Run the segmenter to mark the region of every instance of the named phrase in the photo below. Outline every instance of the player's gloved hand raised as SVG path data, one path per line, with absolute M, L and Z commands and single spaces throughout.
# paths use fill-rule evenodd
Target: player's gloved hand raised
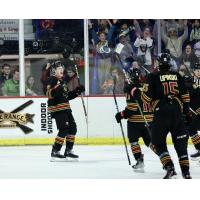
M 81 93 L 85 91 L 85 87 L 83 85 L 79 85 L 81 86 L 76 87 L 75 92 L 80 95 Z
M 124 93 L 130 94 L 131 90 L 135 87 L 134 86 L 133 84 L 128 84 L 124 86 Z
M 117 123 L 120 123 L 121 121 L 121 119 L 125 118 L 123 116 L 123 112 L 118 112 L 115 116 Z

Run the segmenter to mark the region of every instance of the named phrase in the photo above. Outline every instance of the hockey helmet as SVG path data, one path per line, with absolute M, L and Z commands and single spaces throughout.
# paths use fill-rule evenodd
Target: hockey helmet
M 200 68 L 200 63 L 195 63 L 193 70 L 199 70 Z
M 141 72 L 140 69 L 136 68 L 133 68 L 129 69 L 127 73 L 128 73 L 130 80 L 132 84 L 139 84 L 140 82 L 140 76 Z
M 50 72 L 50 76 L 54 76 L 55 74 L 56 68 L 61 67 L 64 69 L 64 66 L 62 62 L 58 60 L 59 61 L 56 61 L 52 63 L 51 64 Z
M 171 58 L 169 53 L 162 53 L 158 56 L 158 60 L 157 58 L 159 65 L 159 69 L 162 70 L 169 70 L 171 66 L 170 61 L 171 63 Z

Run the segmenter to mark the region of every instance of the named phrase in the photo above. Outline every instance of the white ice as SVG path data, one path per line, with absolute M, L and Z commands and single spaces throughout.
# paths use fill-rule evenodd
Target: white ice
M 157 156 L 152 153 L 146 146 L 142 146 L 142 150 L 144 154 L 145 166 L 145 173 L 135 173 L 128 164 L 124 145 L 114 146 L 105 146 L 75 145 L 74 150 L 80 157 L 78 162 L 49 162 L 50 158 L 51 146 L 30 146 L 0 147 L 0 178 L 69 178 L 108 179 L 159 179 L 163 177 L 165 173 L 162 169 L 160 162 Z M 191 174 L 194 179 L 200 179 L 200 166 L 199 162 L 190 160 Z M 172 145 L 170 145 L 169 150 L 172 158 L 175 164 L 176 169 L 179 178 L 182 178 L 176 154 Z M 194 146 L 190 145 L 188 149 L 189 153 L 190 154 L 195 152 Z M 129 149 L 129 154 L 133 165 L 134 163 L 134 159 Z

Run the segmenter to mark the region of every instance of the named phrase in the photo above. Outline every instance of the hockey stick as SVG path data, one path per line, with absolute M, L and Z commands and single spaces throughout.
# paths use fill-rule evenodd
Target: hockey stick
M 125 137 L 124 131 L 123 128 L 121 121 L 120 120 L 120 124 L 119 122 L 121 130 L 124 143 L 127 156 L 129 165 L 131 165 L 131 163 L 128 151 L 126 142 Z M 113 95 L 116 108 L 118 113 L 119 113 L 119 107 L 118 106 L 116 97 L 115 92 L 116 81 L 116 77 L 113 77 L 113 83 L 114 81 L 113 90 Z
M 149 75 L 150 73 L 150 71 L 143 66 L 140 67 L 145 70 Z
M 199 114 L 196 112 L 190 107 L 189 109 L 193 114 L 197 116 Z
M 81 99 L 84 111 L 84 112 L 86 123 L 88 123 L 88 119 L 85 105 L 83 97 L 83 93 L 81 93 Z M 76 63 L 75 65 L 75 68 L 77 76 L 79 87 L 80 85 L 80 79 L 77 67 Z

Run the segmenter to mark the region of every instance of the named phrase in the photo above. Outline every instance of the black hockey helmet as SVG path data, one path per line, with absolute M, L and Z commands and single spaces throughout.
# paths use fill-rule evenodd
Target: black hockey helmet
M 193 70 L 199 70 L 200 68 L 200 63 L 195 63 Z
M 132 84 L 139 84 L 140 82 L 140 76 L 141 72 L 140 69 L 136 68 L 133 68 L 129 69 L 127 73 L 128 73 L 130 80 Z
M 55 75 L 55 71 L 57 67 L 63 67 L 64 70 L 64 66 L 62 62 L 58 60 L 56 61 L 55 61 L 51 63 L 50 72 L 50 76 L 54 76 Z
M 157 58 L 159 65 L 159 67 L 160 71 L 165 70 L 169 70 L 171 66 L 170 62 L 171 60 L 170 54 L 168 53 L 162 53 L 158 56 L 158 60 Z
M 183 77 L 186 87 L 188 87 L 192 86 L 192 85 L 194 82 L 194 78 L 191 76 L 186 75 L 184 76 Z

